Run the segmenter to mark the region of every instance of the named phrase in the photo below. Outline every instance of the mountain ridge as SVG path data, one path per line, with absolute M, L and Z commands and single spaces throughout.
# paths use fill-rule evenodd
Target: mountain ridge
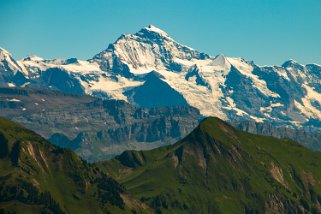
M 177 42 L 166 33 L 152 25 L 132 34 L 124 34 L 104 50 L 97 54 L 93 58 L 86 61 L 76 59 L 62 60 L 42 60 L 38 58 L 34 59 L 17 61 L 23 72 L 18 72 L 19 76 L 14 80 L 14 72 L 2 81 L 4 85 L 11 86 L 36 87 L 42 87 L 80 94 L 87 94 L 108 99 L 112 98 L 125 101 L 139 106 L 144 104 L 135 102 L 128 91 L 141 87 L 146 81 L 143 76 L 151 72 L 156 72 L 166 84 L 184 98 L 188 104 L 200 110 L 201 114 L 205 116 L 217 116 L 227 121 L 240 120 L 250 120 L 258 122 L 264 122 L 280 126 L 306 127 L 307 126 L 321 130 L 321 105 L 319 101 L 321 97 L 320 76 L 321 66 L 314 64 L 302 65 L 294 61 L 288 61 L 279 66 L 261 66 L 240 58 L 227 57 L 220 55 L 213 57 L 188 47 Z M 151 103 L 151 105 L 158 105 L 155 100 L 146 98 L 143 103 Z
M 321 172 L 321 152 L 313 152 L 293 141 L 286 139 L 281 140 L 274 138 L 255 135 L 237 130 L 227 123 L 215 117 L 210 117 L 205 119 L 186 137 L 175 144 L 148 151 L 127 151 L 109 161 L 100 162 L 95 164 L 88 164 L 71 151 L 67 149 L 63 149 L 50 144 L 41 137 L 17 124 L 0 117 L 0 212 L 35 213 L 193 213 L 197 212 L 214 213 L 319 213 L 321 209 Z
M 321 188 L 318 182 L 321 178 L 319 171 L 320 165 L 317 161 L 321 159 L 321 153 L 311 151 L 293 141 L 286 139 L 281 140 L 270 137 L 259 136 L 239 131 L 218 118 L 206 118 L 190 135 L 173 145 L 148 151 L 128 151 L 110 161 L 102 163 L 102 168 L 111 172 L 111 175 L 127 188 L 127 190 L 160 213 L 193 213 L 197 212 L 210 213 L 320 213 Z
M 144 206 L 140 203 L 136 201 L 136 205 L 127 203 L 129 199 L 133 200 L 117 182 L 101 171 L 95 165 L 86 163 L 69 149 L 65 149 L 52 145 L 40 136 L 32 132 L 13 122 L 0 118 L 0 203 L 0 211 L 3 213 L 54 213 L 58 214 L 69 213 L 130 213 L 132 209 L 140 209 Z M 122 198 L 127 198 L 127 201 Z

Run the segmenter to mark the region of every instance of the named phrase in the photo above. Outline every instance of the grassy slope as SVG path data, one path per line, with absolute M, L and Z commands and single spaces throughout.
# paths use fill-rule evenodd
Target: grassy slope
M 113 160 L 98 165 L 85 163 L 71 151 L 52 146 L 39 136 L 14 123 L 0 119 L 0 210 L 15 211 L 19 213 L 59 213 L 59 211 L 67 213 L 104 213 L 108 210 L 112 213 L 130 213 L 132 208 L 139 211 L 150 212 L 148 207 L 124 192 L 119 185 L 103 173 L 100 169 L 106 170 L 123 185 L 132 194 L 159 212 L 168 213 L 264 213 L 294 213 L 303 210 L 310 212 L 320 213 L 321 193 L 321 153 L 313 152 L 290 140 L 280 140 L 269 137 L 257 136 L 239 131 L 216 118 L 205 119 L 191 134 L 181 141 L 173 145 L 145 152 L 129 151 L 124 153 Z M 48 193 L 45 198 L 42 193 Z
M 144 152 L 127 152 L 108 162 L 104 163 L 102 167 L 125 186 L 130 192 L 160 212 L 167 213 L 241 213 L 268 212 L 272 213 L 297 212 L 303 210 L 311 212 L 320 213 L 321 193 L 321 153 L 313 152 L 290 140 L 280 140 L 269 137 L 258 136 L 239 131 L 216 118 L 207 118 L 186 138 L 172 146 L 162 148 Z
M 112 213 L 131 213 L 131 209 L 127 206 L 128 204 L 121 199 L 121 194 L 137 203 L 129 206 L 142 206 L 124 192 L 118 183 L 108 177 L 93 164 L 88 164 L 82 160 L 71 151 L 53 146 L 34 133 L 12 122 L 0 118 L 0 210 L 13 211 L 17 213 L 105 213 L 108 211 Z

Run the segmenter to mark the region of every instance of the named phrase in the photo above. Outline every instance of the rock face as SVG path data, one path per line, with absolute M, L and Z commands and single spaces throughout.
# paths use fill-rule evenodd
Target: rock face
M 140 106 L 143 106 L 147 108 L 157 107 L 170 106 L 188 106 L 188 104 L 184 97 L 179 93 L 173 89 L 164 81 L 163 77 L 156 72 L 152 72 L 143 77 L 145 81 L 143 85 L 134 88 L 129 90 L 124 93 L 128 98 L 131 103 L 135 103 Z
M 317 131 L 306 130 L 302 129 L 294 129 L 290 127 L 276 127 L 269 124 L 257 123 L 253 121 L 233 121 L 235 122 L 231 122 L 231 124 L 240 130 L 259 135 L 270 136 L 281 139 L 282 138 L 286 138 L 294 140 L 307 147 L 313 150 L 316 150 L 321 151 L 321 133 Z
M 321 66 L 316 64 L 303 65 L 292 60 L 286 61 L 282 66 L 260 66 L 252 62 L 239 58 L 226 57 L 222 55 L 213 57 L 176 42 L 166 32 L 150 25 L 134 34 L 125 34 L 120 37 L 106 49 L 97 54 L 93 58 L 86 61 L 75 59 L 64 59 L 46 60 L 39 57 L 28 57 L 15 62 L 7 51 L 2 50 L 0 66 L 0 84 L 7 86 L 40 87 L 55 89 L 68 93 L 87 94 L 109 99 L 123 100 L 138 106 L 150 108 L 156 106 L 162 106 L 189 105 L 199 109 L 202 115 L 214 115 L 226 120 L 250 120 L 282 126 L 321 128 L 321 71 Z M 166 100 L 165 97 L 176 97 L 171 100 Z M 145 75 L 151 73 L 155 75 Z
M 55 91 L 39 89 L 9 88 L 0 88 L 0 115 L 17 122 L 40 134 L 55 144 L 73 149 L 83 157 L 90 161 L 109 158 L 127 149 L 150 149 L 161 145 L 173 143 L 188 134 L 191 130 L 197 126 L 200 117 L 199 110 L 188 106 L 168 107 L 146 109 L 134 107 L 123 101 L 113 100 L 103 100 L 85 95 L 70 95 Z

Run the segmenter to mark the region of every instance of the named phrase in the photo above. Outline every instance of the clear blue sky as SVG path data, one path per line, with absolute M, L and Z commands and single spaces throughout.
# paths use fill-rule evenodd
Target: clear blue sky
M 34 54 L 45 58 L 72 57 L 87 59 L 102 50 L 124 33 L 134 33 L 143 27 L 152 24 L 162 29 L 179 42 L 211 55 L 222 53 L 228 56 L 240 56 L 248 60 L 253 60 L 261 65 L 270 64 L 280 64 L 286 60 L 291 58 L 303 63 L 321 63 L 321 0 L 171 0 L 55 0 L 0 0 L 0 46 L 6 49 L 13 54 L 14 58 L 19 59 L 27 55 Z

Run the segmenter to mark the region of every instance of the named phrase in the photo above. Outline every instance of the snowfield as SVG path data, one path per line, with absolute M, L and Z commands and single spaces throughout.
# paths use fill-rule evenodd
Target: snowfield
M 139 87 L 145 86 L 146 91 L 152 83 L 146 78 L 147 74 L 153 71 L 161 81 L 183 96 L 188 104 L 198 109 L 205 116 L 217 116 L 226 120 L 247 119 L 281 125 L 304 126 L 308 125 L 319 129 L 321 118 L 321 66 L 317 64 L 302 65 L 292 60 L 287 61 L 281 66 L 260 66 L 241 58 L 227 57 L 221 54 L 213 57 L 195 50 L 174 40 L 164 31 L 154 26 L 149 26 L 134 34 L 124 34 L 106 49 L 99 53 L 89 60 L 67 59 L 61 59 L 47 60 L 37 56 L 27 57 L 16 62 L 6 50 L 0 48 L 0 78 L 1 86 L 40 87 L 45 87 L 73 93 L 83 93 L 108 99 L 124 100 L 134 104 Z M 156 97 L 165 91 L 154 91 Z

